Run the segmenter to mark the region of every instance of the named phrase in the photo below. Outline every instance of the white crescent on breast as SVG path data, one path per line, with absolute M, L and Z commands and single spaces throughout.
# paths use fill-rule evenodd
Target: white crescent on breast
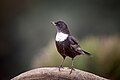
M 56 37 L 56 41 L 62 42 L 63 41 L 67 39 L 68 36 L 69 35 L 61 32 L 57 32 Z

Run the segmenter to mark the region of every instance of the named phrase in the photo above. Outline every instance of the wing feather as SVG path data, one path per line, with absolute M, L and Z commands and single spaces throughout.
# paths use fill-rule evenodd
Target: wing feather
M 80 46 L 77 42 L 75 38 L 73 36 L 69 36 L 70 46 L 71 50 L 72 49 L 77 53 L 81 54 L 85 54 L 80 47 Z

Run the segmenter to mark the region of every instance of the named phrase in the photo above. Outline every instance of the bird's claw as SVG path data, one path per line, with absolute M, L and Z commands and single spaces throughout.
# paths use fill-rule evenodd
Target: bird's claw
M 64 68 L 61 64 L 59 67 L 59 72 L 60 70 L 60 68 Z
M 69 67 L 70 70 L 71 68 L 70 74 L 69 72 L 69 76 L 72 72 L 72 71 L 76 71 L 75 70 L 73 67 Z

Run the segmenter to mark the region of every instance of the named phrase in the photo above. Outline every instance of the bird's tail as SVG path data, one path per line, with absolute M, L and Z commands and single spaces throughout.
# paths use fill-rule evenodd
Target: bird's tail
M 92 55 L 91 54 L 83 50 L 81 50 L 85 53 L 84 54 L 88 55 Z

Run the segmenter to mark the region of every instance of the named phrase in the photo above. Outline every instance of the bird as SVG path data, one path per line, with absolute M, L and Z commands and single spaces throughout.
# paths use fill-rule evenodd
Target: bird
M 63 58 L 59 66 L 59 72 L 61 67 L 62 68 L 63 68 L 63 64 L 65 59 L 67 56 L 71 58 L 72 58 L 72 63 L 70 69 L 71 69 L 70 74 L 72 73 L 72 70 L 75 70 L 73 66 L 73 61 L 76 56 L 79 55 L 83 54 L 84 55 L 92 55 L 90 53 L 82 49 L 81 48 L 74 36 L 72 36 L 69 30 L 67 25 L 64 21 L 60 20 L 58 21 L 54 21 L 50 22 L 56 27 L 56 35 L 55 42 L 57 50 Z

